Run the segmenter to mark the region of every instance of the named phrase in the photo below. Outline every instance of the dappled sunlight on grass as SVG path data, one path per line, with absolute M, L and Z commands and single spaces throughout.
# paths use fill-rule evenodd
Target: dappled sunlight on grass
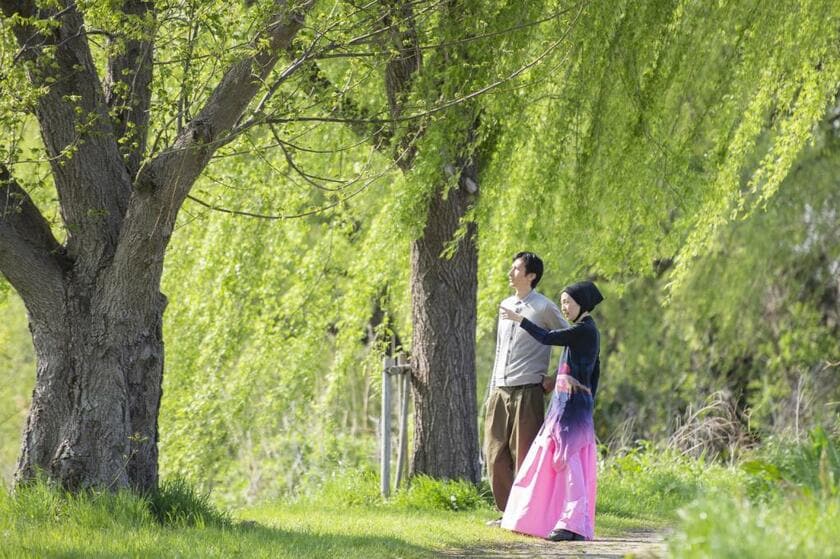
M 0 491 L 0 557 L 111 557 L 115 556 L 316 558 L 337 557 L 353 559 L 455 557 L 460 552 L 540 552 L 547 542 L 484 524 L 497 516 L 485 485 L 418 477 L 388 500 L 379 497 L 377 476 L 367 469 L 336 474 L 292 498 L 277 500 L 228 512 L 215 508 L 208 497 L 181 480 L 166 481 L 157 493 L 145 499 L 126 492 L 114 494 L 93 492 L 71 495 L 39 481 L 12 494 Z M 598 507 L 596 514 L 596 539 L 606 538 L 604 544 L 635 545 L 632 535 L 668 532 L 668 544 L 673 557 L 840 557 L 840 510 L 837 444 L 824 433 L 815 432 L 810 441 L 796 445 L 779 442 L 753 454 L 739 467 L 726 467 L 658 450 L 648 445 L 605 459 L 600 470 Z

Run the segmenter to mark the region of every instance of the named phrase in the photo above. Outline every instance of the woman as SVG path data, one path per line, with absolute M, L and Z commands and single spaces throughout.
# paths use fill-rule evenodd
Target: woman
M 561 309 L 572 324 L 569 328 L 548 331 L 537 326 L 513 310 L 502 307 L 502 317 L 516 322 L 542 344 L 566 346 L 558 370 L 555 387 L 545 421 L 516 476 L 501 524 L 503 528 L 556 541 L 593 539 L 596 490 L 596 449 L 592 416 L 599 375 L 599 333 L 590 313 L 603 298 L 595 285 L 587 281 L 567 286 L 561 296 Z

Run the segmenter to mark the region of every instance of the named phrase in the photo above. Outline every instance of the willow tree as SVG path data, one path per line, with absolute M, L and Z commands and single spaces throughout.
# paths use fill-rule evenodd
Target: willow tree
M 313 120 L 352 128 L 403 168 L 391 188 L 377 188 L 347 213 L 361 219 L 350 246 L 359 264 L 349 263 L 349 278 L 341 278 L 355 303 L 337 319 L 340 343 L 357 344 L 358 314 L 366 321 L 381 286 L 388 284 L 393 305 L 402 306 L 404 275 L 383 268 L 409 264 L 413 276 L 434 280 L 414 291 L 411 309 L 391 309 L 406 329 L 427 321 L 423 328 L 442 334 L 432 342 L 414 340 L 412 351 L 417 362 L 449 347 L 460 356 L 416 371 L 415 388 L 428 391 L 428 414 L 418 415 L 415 471 L 471 478 L 476 453 L 469 414 L 447 414 L 447 408 L 475 385 L 471 373 L 460 365 L 474 358 L 475 341 L 470 333 L 449 346 L 447 336 L 469 322 L 476 300 L 469 292 L 471 281 L 482 285 L 483 332 L 489 329 L 505 284 L 499 278 L 510 254 L 527 242 L 545 256 L 552 268 L 547 286 L 586 272 L 622 282 L 635 275 L 668 270 L 675 257 L 701 248 L 700 235 L 711 223 L 724 223 L 729 214 L 704 211 L 705 204 L 721 203 L 721 188 L 738 195 L 741 185 L 712 179 L 720 161 L 703 162 L 733 152 L 745 174 L 778 137 L 775 151 L 790 159 L 809 138 L 808 123 L 819 119 L 836 78 L 834 67 L 818 61 L 832 59 L 832 15 L 826 4 L 771 14 L 746 4 L 713 7 L 660 1 L 613 6 L 592 3 L 520 6 L 512 3 L 380 3 L 365 6 L 367 21 L 378 24 L 359 35 L 366 42 L 342 41 L 350 46 L 336 60 L 319 60 L 320 72 L 309 69 L 307 91 L 315 96 Z M 355 354 L 340 346 L 334 368 L 347 375 L 333 375 L 328 383 L 334 409 L 343 410 Z M 770 36 L 794 37 L 807 48 L 793 51 L 780 43 L 773 51 L 779 58 L 766 80 L 756 82 Z M 481 258 L 475 281 L 447 258 L 472 255 L 477 232 Z M 746 113 L 751 99 L 760 92 L 776 108 L 792 102 L 795 112 Z M 393 253 L 427 241 L 429 262 L 415 266 Z M 350 92 L 342 84 L 357 82 L 366 70 L 382 77 Z M 795 85 L 784 89 L 788 101 L 765 86 L 783 77 Z M 751 137 L 734 138 L 743 114 L 750 114 Z M 446 440 L 451 425 L 464 434 L 440 444 L 423 438 L 434 433 Z M 519 81 L 505 79 L 536 60 Z M 432 225 L 439 218 L 451 227 L 440 235 Z M 454 460 L 439 449 L 466 451 Z M 417 313 L 437 315 L 437 323 Z M 303 161 L 305 149 L 294 154 Z M 802 37 L 786 30 L 802 30 Z
M 462 478 L 478 481 L 480 477 L 476 401 L 476 334 L 478 279 L 478 225 L 473 214 L 481 195 L 484 171 L 499 137 L 508 133 L 520 102 L 511 97 L 510 91 L 522 91 L 524 100 L 530 98 L 530 70 L 569 48 L 565 40 L 579 18 L 581 6 L 550 2 L 529 2 L 527 6 L 509 2 L 448 1 L 435 6 L 435 12 L 421 19 L 412 14 L 411 2 L 404 2 L 404 12 L 394 23 L 392 56 L 386 68 L 386 85 L 397 145 L 410 155 L 399 162 L 412 188 L 400 210 L 412 236 L 410 246 L 410 273 L 412 348 L 412 384 L 416 411 L 412 471 L 437 477 Z
M 484 109 L 483 95 L 501 86 L 516 86 L 516 79 L 560 44 L 556 38 L 545 50 L 530 46 L 540 27 L 569 26 L 576 11 L 535 1 L 526 9 L 508 2 L 388 2 L 372 3 L 363 9 L 377 25 L 368 34 L 377 36 L 374 53 L 349 50 L 343 56 L 371 57 L 383 76 L 360 91 L 342 92 L 323 63 L 308 65 L 312 96 L 329 109 L 333 120 L 344 123 L 393 161 L 406 180 L 395 211 L 406 232 L 397 236 L 409 239 L 411 358 L 415 411 L 412 471 L 439 477 L 476 480 L 480 479 L 476 399 L 475 340 L 478 274 L 477 229 L 469 215 L 478 199 L 482 155 L 492 148 L 491 138 L 499 131 L 498 115 Z M 369 95 L 374 87 L 373 97 L 386 100 L 386 107 L 363 107 L 357 98 L 361 92 Z M 498 57 L 493 44 L 505 44 L 506 56 Z M 393 212 L 378 219 L 393 219 Z
M 671 425 L 664 425 L 689 404 L 702 406 L 711 386 L 730 389 L 737 406 L 755 405 L 761 400 L 747 391 L 763 384 L 767 396 L 799 392 L 783 386 L 790 381 L 773 373 L 780 359 L 765 361 L 768 349 L 743 348 L 768 333 L 768 327 L 756 334 L 746 317 L 760 315 L 763 290 L 784 284 L 772 257 L 759 267 L 750 251 L 765 249 L 773 234 L 759 229 L 778 222 L 762 215 L 784 181 L 815 162 L 806 148 L 822 137 L 815 131 L 840 90 L 840 13 L 832 2 L 786 2 L 771 9 L 757 2 L 703 3 L 660 1 L 648 2 L 590 3 L 572 36 L 573 50 L 563 71 L 545 78 L 518 131 L 501 138 L 486 183 L 507 185 L 504 189 L 485 190 L 477 215 L 485 233 L 480 250 L 491 258 L 508 252 L 525 236 L 558 268 L 564 281 L 587 275 L 612 284 L 616 300 L 625 286 L 632 301 L 604 308 L 605 323 L 619 330 L 604 333 L 614 359 L 605 361 L 604 376 L 617 382 L 606 389 L 600 408 L 613 421 L 629 399 L 649 394 L 653 402 L 631 408 L 633 419 L 650 418 L 636 433 L 662 435 Z M 831 328 L 803 328 L 810 347 L 828 348 Z M 827 386 L 817 365 L 799 379 L 809 386 Z M 815 300 L 791 291 L 791 300 L 805 317 L 819 315 L 801 302 Z M 494 313 L 489 304 L 499 291 L 487 282 L 483 291 L 485 319 Z M 760 236 L 762 242 L 727 239 L 731 234 Z M 807 181 L 789 180 L 788 188 L 810 188 Z M 760 276 L 763 270 L 775 275 L 773 281 Z M 797 369 L 787 357 L 788 375 Z M 479 327 L 488 331 L 492 322 L 484 320 Z M 659 308 L 670 297 L 673 308 Z M 634 281 L 640 276 L 653 279 L 647 283 Z M 749 229 L 737 223 L 753 219 Z M 767 413 L 767 405 L 754 418 Z
M 521 239 L 506 232 L 518 231 L 561 267 L 566 278 L 583 273 L 621 282 L 638 275 L 666 274 L 676 288 L 699 257 L 710 251 L 715 232 L 727 222 L 761 210 L 787 175 L 840 88 L 838 11 L 832 2 L 785 3 L 771 9 L 755 1 L 714 4 L 662 0 L 640 3 L 588 3 L 569 40 L 575 45 L 561 71 L 548 76 L 535 69 L 542 82 L 516 131 L 501 138 L 487 179 L 507 187 L 485 193 L 477 214 L 487 233 L 480 250 L 495 257 L 508 251 Z
M 254 22 L 258 32 L 249 38 L 247 28 L 215 15 L 208 19 L 220 33 L 226 24 L 237 30 L 246 47 L 222 52 L 213 60 L 228 65 L 215 71 L 216 87 L 185 81 L 169 96 L 173 74 L 154 65 L 153 56 L 167 51 L 161 39 L 172 21 L 181 18 L 176 6 L 165 8 L 162 20 L 155 3 L 127 0 L 114 12 L 109 4 L 63 2 L 40 5 L 32 1 L 3 0 L 3 131 L 0 222 L 0 269 L 26 305 L 37 359 L 37 379 L 16 476 L 22 482 L 42 472 L 66 487 L 155 488 L 158 475 L 158 423 L 164 355 L 161 327 L 166 298 L 159 291 L 166 250 L 179 210 L 216 149 L 235 138 L 257 93 L 271 93 L 266 80 L 283 81 L 299 64 L 278 72 L 273 69 L 300 28 L 311 2 L 274 2 L 261 4 Z M 62 242 L 14 172 L 25 162 L 20 144 L 27 113 L 36 118 L 60 210 Z M 92 38 L 101 34 L 108 38 L 104 47 Z M 199 32 L 198 21 L 190 21 L 192 31 Z M 11 50 L 12 33 L 19 47 Z
M 418 215 L 423 216 L 422 233 L 410 242 L 410 259 L 412 388 L 415 409 L 414 442 L 411 472 L 446 478 L 462 478 L 477 482 L 480 478 L 478 439 L 476 428 L 475 342 L 477 274 L 477 252 L 474 227 L 468 223 L 465 233 L 457 237 L 462 220 L 473 203 L 478 187 L 474 164 L 467 154 L 474 148 L 472 139 L 466 135 L 455 139 L 456 146 L 438 145 L 449 158 L 426 178 L 427 206 L 419 207 Z M 434 98 L 457 96 L 458 88 L 446 83 L 446 68 L 455 60 L 425 68 L 420 48 L 421 33 L 410 2 L 405 2 L 391 20 L 394 56 L 387 63 L 385 83 L 390 112 L 395 120 L 406 114 L 418 73 L 429 72 L 445 84 L 434 88 Z M 397 132 L 397 163 L 404 172 L 410 172 L 414 166 L 419 135 L 425 133 L 429 123 L 413 122 Z M 450 36 L 448 25 L 464 16 L 465 3 L 449 2 L 442 5 L 438 17 L 444 22 L 433 36 L 443 42 L 442 51 L 453 58 L 457 50 L 446 44 Z M 476 119 L 475 108 L 468 105 L 448 118 L 462 120 L 464 111 Z
M 840 163 L 840 135 L 827 121 L 816 134 L 814 145 L 805 149 L 764 210 L 720 227 L 712 240 L 711 249 L 699 258 L 678 288 L 669 287 L 669 274 L 630 281 L 622 301 L 606 305 L 600 316 L 610 332 L 611 353 L 604 364 L 612 382 L 606 384 L 600 411 L 602 441 L 622 432 L 630 437 L 661 441 L 679 427 L 683 436 L 672 438 L 675 444 L 696 444 L 693 453 L 737 452 L 745 435 L 754 438 L 772 434 L 800 435 L 816 424 L 830 425 L 836 417 L 831 402 L 837 400 L 840 383 L 836 371 L 840 356 L 840 223 L 836 220 L 840 197 L 835 181 Z M 729 418 L 710 433 L 691 432 L 699 422 L 673 423 L 705 407 L 712 417 Z M 660 307 L 666 293 L 670 295 L 668 306 Z

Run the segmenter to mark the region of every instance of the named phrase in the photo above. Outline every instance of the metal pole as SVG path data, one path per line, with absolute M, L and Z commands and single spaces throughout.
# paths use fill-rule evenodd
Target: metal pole
M 382 384 L 382 398 L 380 430 L 381 442 L 381 493 L 383 497 L 389 497 L 390 493 L 390 466 L 391 444 L 390 435 L 391 429 L 390 425 L 391 413 L 391 392 L 390 377 L 388 370 L 392 363 L 392 357 L 383 357 Z
M 395 488 L 399 488 L 401 483 L 405 467 L 407 450 L 407 423 L 408 413 L 409 391 L 410 370 L 403 355 L 399 355 L 398 364 L 403 367 L 400 378 L 401 392 L 401 403 L 399 433 L 399 443 L 396 473 Z

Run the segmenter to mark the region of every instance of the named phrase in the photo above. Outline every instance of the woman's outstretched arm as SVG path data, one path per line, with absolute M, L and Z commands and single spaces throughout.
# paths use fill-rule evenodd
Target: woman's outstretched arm
M 566 346 L 570 345 L 576 337 L 580 330 L 579 324 L 575 324 L 567 328 L 552 330 L 547 330 L 538 326 L 520 314 L 508 308 L 501 307 L 501 313 L 503 318 L 516 322 L 540 343 L 547 345 Z

